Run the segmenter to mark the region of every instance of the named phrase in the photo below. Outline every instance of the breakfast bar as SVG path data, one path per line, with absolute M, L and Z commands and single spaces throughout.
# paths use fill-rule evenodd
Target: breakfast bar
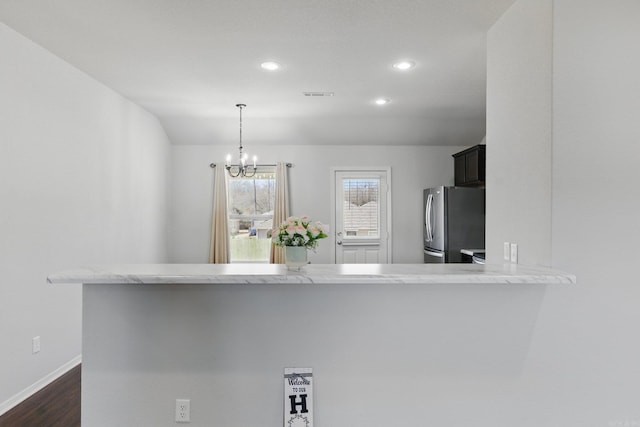
M 430 425 L 430 420 L 455 409 L 438 403 L 440 392 L 455 388 L 462 407 L 482 395 L 483 378 L 500 376 L 508 389 L 509 378 L 518 376 L 526 357 L 537 316 L 548 287 L 576 284 L 574 275 L 546 268 L 515 265 L 441 264 L 307 265 L 300 271 L 290 271 L 283 265 L 249 264 L 158 264 L 90 267 L 56 273 L 47 277 L 51 284 L 83 283 L 82 426 L 140 425 L 174 426 L 175 399 L 191 400 L 191 426 L 282 426 L 282 377 L 284 368 L 297 367 L 313 368 L 315 421 L 317 426 L 353 426 Z M 500 402 L 485 402 L 484 410 L 499 410 Z

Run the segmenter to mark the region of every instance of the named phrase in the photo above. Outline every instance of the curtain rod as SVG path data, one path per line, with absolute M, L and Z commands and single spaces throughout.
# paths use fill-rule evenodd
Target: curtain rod
M 278 165 L 274 164 L 256 164 L 256 168 L 259 167 L 275 167 Z M 286 167 L 290 168 L 292 167 L 292 163 L 285 163 Z M 211 163 L 210 166 L 211 168 L 215 168 L 216 166 L 216 164 L 215 163 Z

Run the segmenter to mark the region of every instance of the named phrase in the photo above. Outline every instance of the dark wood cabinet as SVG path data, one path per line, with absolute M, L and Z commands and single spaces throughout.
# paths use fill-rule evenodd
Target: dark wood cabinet
M 486 147 L 486 145 L 476 145 L 453 155 L 454 159 L 454 186 L 481 187 L 485 187 L 485 181 Z

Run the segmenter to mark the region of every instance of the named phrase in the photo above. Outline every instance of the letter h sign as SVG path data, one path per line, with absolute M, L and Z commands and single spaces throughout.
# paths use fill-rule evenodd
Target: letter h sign
M 284 423 L 283 427 L 313 427 L 313 380 L 311 368 L 285 368 L 284 373 Z
M 300 399 L 300 402 L 296 402 L 296 395 L 289 395 L 290 403 L 291 411 L 290 409 L 290 414 L 297 414 L 298 412 L 296 408 L 298 405 L 302 407 L 301 408 L 300 413 L 301 413 L 305 414 L 309 412 L 307 408 L 307 394 L 303 394 L 299 395 Z

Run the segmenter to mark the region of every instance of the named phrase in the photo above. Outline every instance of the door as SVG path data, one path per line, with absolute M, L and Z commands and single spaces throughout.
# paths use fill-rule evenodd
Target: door
M 389 183 L 390 169 L 386 168 L 357 170 L 351 169 L 333 169 L 335 218 L 333 222 L 335 237 L 335 260 L 336 264 L 351 263 L 357 264 L 388 263 L 392 260 L 390 251 L 391 243 L 389 232 L 390 216 L 390 187 Z

